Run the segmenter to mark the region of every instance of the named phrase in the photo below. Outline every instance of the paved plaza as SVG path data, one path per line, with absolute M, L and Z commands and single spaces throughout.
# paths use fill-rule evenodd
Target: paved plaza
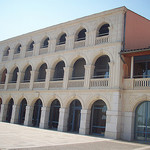
M 150 145 L 146 144 L 133 143 L 129 142 L 125 142 L 109 139 L 96 137 L 73 134 L 55 131 L 29 127 L 18 125 L 0 122 L 0 150 L 9 150 L 7 149 L 16 150 L 67 150 L 150 150 Z

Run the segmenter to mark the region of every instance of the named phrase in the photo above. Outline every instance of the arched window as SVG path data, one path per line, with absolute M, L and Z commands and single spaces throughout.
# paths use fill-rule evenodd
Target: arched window
M 35 102 L 34 107 L 32 121 L 33 128 L 34 127 L 39 127 L 41 115 L 41 108 L 43 105 L 41 100 L 39 99 Z
M 34 41 L 30 42 L 30 43 L 28 47 L 28 51 L 32 51 L 34 47 Z
M 11 98 L 8 104 L 6 118 L 6 122 L 10 122 L 11 121 L 12 111 L 14 103 L 14 100 Z
M 86 38 L 86 29 L 82 29 L 78 34 L 77 37 L 77 41 L 85 40 Z
M 20 124 L 24 124 L 25 116 L 26 109 L 27 103 L 26 99 L 25 98 L 21 101 L 20 105 L 19 114 L 18 123 Z
M 109 64 L 110 60 L 108 56 L 106 55 L 104 55 L 100 57 L 96 60 L 95 65 L 94 74 L 93 78 L 109 78 Z
M 45 81 L 46 75 L 47 64 L 45 63 L 41 65 L 39 69 L 38 77 L 38 81 L 41 82 Z
M 20 53 L 21 49 L 21 44 L 20 44 L 16 47 L 15 52 L 15 54 Z
M 104 24 L 104 25 L 100 27 L 102 28 L 100 28 L 98 33 L 98 37 L 109 35 L 109 24 Z
M 3 73 L 2 71 L 1 80 L 1 84 L 5 84 L 6 77 L 7 71 L 7 69 L 4 69 Z
M 4 52 L 3 56 L 8 56 L 9 54 L 10 47 L 8 47 Z
M 31 73 L 32 69 L 31 65 L 30 65 L 26 68 L 24 76 L 24 82 L 30 82 Z
M 92 105 L 91 114 L 91 125 L 90 134 L 104 136 L 105 132 L 106 122 L 106 115 L 107 107 L 104 101 L 100 100 L 98 100 Z
M 43 42 L 41 46 L 41 48 L 45 48 L 48 47 L 49 42 L 48 44 L 49 38 L 46 38 Z
M 50 107 L 50 114 L 49 121 L 49 125 L 48 125 L 50 129 L 55 129 L 56 130 L 58 126 L 59 119 L 59 115 L 60 103 L 58 99 L 55 99 L 52 103 Z
M 84 79 L 85 72 L 85 68 L 83 67 L 87 64 L 86 63 L 84 58 L 81 58 L 77 60 L 74 64 L 73 68 L 72 79 L 76 79 L 74 80 L 80 79 Z
M 1 111 L 2 99 L 0 97 L 0 114 L 1 112 Z
M 136 140 L 150 142 L 150 101 L 147 101 L 143 102 L 137 106 L 135 113 L 135 138 Z
M 63 80 L 64 74 L 64 69 L 65 65 L 64 61 L 59 61 L 61 62 L 57 63 L 57 66 L 56 64 L 54 75 L 53 80 L 57 80 L 55 81 L 59 80 Z
M 73 132 L 77 132 L 78 133 L 79 132 L 80 124 L 81 112 L 82 106 L 79 100 L 76 99 L 72 101 L 70 105 L 69 115 L 68 124 L 68 131 Z
M 16 67 L 13 72 L 12 78 L 11 82 L 14 83 L 16 83 L 17 79 L 17 74 L 19 71 L 18 67 Z
M 58 42 L 58 45 L 65 44 L 66 42 L 66 33 L 65 33 L 61 35 Z

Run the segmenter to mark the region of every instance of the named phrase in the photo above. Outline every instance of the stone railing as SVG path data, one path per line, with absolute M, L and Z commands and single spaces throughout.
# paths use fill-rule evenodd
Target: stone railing
M 98 88 L 96 87 L 101 88 L 108 88 L 109 86 L 109 78 L 103 78 L 99 79 L 91 79 L 90 82 L 90 87 L 92 88 L 93 87 Z
M 29 82 L 27 83 L 20 83 L 20 84 L 19 88 L 22 89 L 28 89 L 30 87 L 30 83 Z
M 83 87 L 84 85 L 84 80 L 69 80 L 68 84 L 68 88 L 79 87 Z
M 16 89 L 16 83 L 8 83 L 7 85 L 7 89 Z
M 33 87 L 34 88 L 45 88 L 45 82 L 34 82 Z
M 26 57 L 31 57 L 33 55 L 33 51 L 26 51 L 25 56 Z
M 0 89 L 4 89 L 4 84 L 0 84 Z
M 96 39 L 95 44 L 98 45 L 99 44 L 108 43 L 109 41 L 109 35 L 106 36 L 98 37 L 96 37 Z
M 49 84 L 49 89 L 52 89 L 63 88 L 63 81 L 50 81 Z
M 62 45 L 56 45 L 56 49 L 54 50 L 58 51 L 65 50 L 65 44 L 60 44 Z
M 41 55 L 44 54 L 48 53 L 48 48 L 47 47 L 45 48 L 40 48 L 39 54 Z
M 3 56 L 2 61 L 7 61 L 8 60 L 8 56 Z
M 85 45 L 85 40 L 80 40 L 82 41 L 75 41 L 74 46 L 74 48 L 78 48 L 86 46 Z
M 16 53 L 18 54 L 14 54 L 13 59 L 17 59 L 20 58 L 20 53 Z
M 123 84 L 123 88 L 126 90 L 141 89 L 145 89 L 150 88 L 150 78 L 137 78 L 135 79 L 124 79 Z

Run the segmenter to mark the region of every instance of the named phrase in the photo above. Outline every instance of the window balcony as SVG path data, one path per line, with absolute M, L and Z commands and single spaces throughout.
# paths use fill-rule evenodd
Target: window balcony
M 68 83 L 68 88 L 73 88 L 80 87 L 84 87 L 84 80 L 82 79 L 83 80 L 78 79 L 80 80 L 69 80 Z
M 85 40 L 81 40 L 79 41 L 75 41 L 74 46 L 74 48 L 78 48 L 86 46 L 85 45 Z
M 135 78 L 131 78 L 127 79 L 124 79 L 123 88 L 126 90 L 141 90 L 150 89 L 150 78 L 139 78 L 133 79 Z
M 8 60 L 8 56 L 3 56 L 2 61 L 7 61 Z
M 56 45 L 56 49 L 54 50 L 59 51 L 65 50 L 65 43 L 63 43 L 59 45 Z
M 29 89 L 30 85 L 30 83 L 28 82 L 26 83 L 20 83 L 20 84 L 19 88 L 22 89 Z
M 33 87 L 33 88 L 38 89 L 45 88 L 45 82 L 34 82 Z
M 50 81 L 49 84 L 49 89 L 59 89 L 63 88 L 63 80 L 58 80 L 56 81 Z
M 3 90 L 5 85 L 4 84 L 0 84 L 0 90 Z
M 91 79 L 90 82 L 90 88 L 110 88 L 110 83 L 109 78 L 99 78 L 97 79 Z
M 33 55 L 33 51 L 26 51 L 25 56 L 26 57 L 31 57 Z
M 20 53 L 16 53 L 16 55 L 15 53 L 13 58 L 16 59 L 20 58 Z
M 48 53 L 48 47 L 42 47 L 39 52 L 40 55 Z
M 13 89 L 16 89 L 16 83 L 8 83 L 7 85 L 7 89 L 11 89 L 9 90 Z
M 96 44 L 97 45 L 107 43 L 109 42 L 109 35 L 105 35 L 107 36 L 96 37 L 95 45 Z

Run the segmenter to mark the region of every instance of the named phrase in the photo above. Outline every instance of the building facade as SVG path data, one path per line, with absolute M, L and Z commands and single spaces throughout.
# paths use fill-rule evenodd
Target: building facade
M 0 42 L 0 121 L 36 127 L 76 133 L 88 135 L 97 135 L 115 139 L 132 140 L 137 140 L 150 141 L 150 51 L 149 47 L 150 32 L 145 29 L 141 30 L 142 24 L 150 27 L 150 21 L 138 15 L 124 7 L 114 9 L 96 14 L 53 26 L 6 40 Z M 139 24 L 134 24 L 135 20 L 141 20 Z M 139 41 L 139 34 L 141 39 Z

